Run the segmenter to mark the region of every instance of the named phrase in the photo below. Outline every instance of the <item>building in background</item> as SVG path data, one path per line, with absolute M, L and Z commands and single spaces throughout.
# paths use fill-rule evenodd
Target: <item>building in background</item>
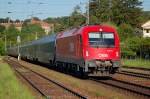
M 42 28 L 42 30 L 43 28 L 47 36 L 49 33 L 49 32 L 53 32 L 54 24 L 50 24 L 46 22 L 39 20 L 37 20 L 33 18 L 32 17 L 31 24 L 40 24 L 40 25 Z
M 50 24 L 46 22 L 32 18 L 31 20 L 32 21 L 28 23 L 31 24 L 39 24 L 42 28 L 43 29 L 44 29 L 46 35 L 47 35 L 51 32 L 54 32 L 53 28 L 54 30 L 54 24 Z M 8 22 L 6 23 L 0 23 L 0 25 L 2 25 L 6 27 L 7 29 L 10 25 L 14 25 L 16 28 L 17 29 L 20 31 L 21 31 L 23 23 L 24 22 L 9 22 L 11 23 Z
M 0 25 L 2 25 L 6 27 L 7 29 L 10 25 L 14 25 L 16 28 L 17 29 L 20 31 L 21 31 L 23 23 L 24 22 L 15 22 L 11 23 L 0 23 Z
M 150 37 L 150 20 L 148 21 L 141 26 L 143 29 L 143 37 Z

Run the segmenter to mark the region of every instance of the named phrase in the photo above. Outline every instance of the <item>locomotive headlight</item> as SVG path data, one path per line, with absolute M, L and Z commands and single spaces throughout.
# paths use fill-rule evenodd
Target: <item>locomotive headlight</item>
M 101 27 L 99 30 L 101 33 L 103 31 Z
M 119 55 L 118 50 L 116 53 L 117 58 Z
M 86 52 L 86 56 L 88 57 L 89 56 L 89 52 L 87 50 Z

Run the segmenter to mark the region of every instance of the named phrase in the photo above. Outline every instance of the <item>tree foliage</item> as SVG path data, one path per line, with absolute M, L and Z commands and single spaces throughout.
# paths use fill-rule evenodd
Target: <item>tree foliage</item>
M 145 39 L 141 38 L 141 25 L 150 19 L 150 12 L 146 11 L 144 11 L 141 7 L 142 3 L 141 0 L 90 0 L 90 5 L 89 9 L 90 15 L 90 24 L 106 24 L 115 27 L 119 34 L 120 40 L 121 40 L 122 48 L 121 48 L 124 53 L 124 54 L 133 56 L 138 55 L 141 53 L 139 48 L 145 48 L 142 50 L 144 50 L 143 54 L 148 53 L 150 52 L 149 47 L 149 39 Z M 23 24 L 21 32 L 16 29 L 13 25 L 8 28 L 7 29 L 0 25 L 0 36 L 6 35 L 7 37 L 7 42 L 11 41 L 12 45 L 16 43 L 16 38 L 19 34 L 21 36 L 22 42 L 26 42 L 28 41 L 35 40 L 36 36 L 36 33 L 38 38 L 44 36 L 44 31 L 39 24 L 30 24 L 31 20 L 32 19 L 25 19 L 23 23 Z M 43 20 L 51 24 L 54 24 L 54 29 L 55 33 L 59 33 L 59 32 L 70 28 L 75 27 L 81 26 L 86 24 L 86 17 L 87 19 L 86 13 L 82 13 L 81 8 L 78 4 L 76 7 L 75 5 L 73 12 L 68 16 L 57 17 L 55 18 L 49 17 Z M 9 21 L 9 18 L 0 18 L 0 23 L 6 23 Z M 12 21 L 14 20 L 10 20 L 12 22 L 21 22 L 21 20 L 16 19 L 18 20 Z M 39 20 L 41 20 L 37 17 L 34 17 L 34 19 Z M 127 47 L 124 47 L 124 43 L 125 45 Z M 4 37 L 2 40 L 4 41 Z
M 0 55 L 4 55 L 5 54 L 4 47 L 5 49 L 4 44 L 4 43 L 1 39 L 0 42 Z
M 0 33 L 4 32 L 5 28 L 5 26 L 0 25 Z
M 36 39 L 37 36 L 37 39 L 44 36 L 45 35 L 44 31 L 40 25 L 38 24 L 27 24 L 23 26 L 21 32 L 21 34 L 22 42 L 31 41 Z
M 141 1 L 137 0 L 91 0 L 90 7 L 90 11 L 91 17 L 92 19 L 94 15 L 97 19 L 99 23 L 104 22 L 111 21 L 118 25 L 122 24 L 123 23 L 129 24 L 134 26 L 138 26 L 138 24 L 139 24 L 141 20 L 139 20 L 141 17 L 142 13 L 142 9 L 140 7 L 142 3 Z
M 6 39 L 7 37 L 7 42 L 11 42 L 12 45 L 15 45 L 16 43 L 17 36 L 20 35 L 20 31 L 16 29 L 14 25 L 10 25 L 5 31 Z
M 82 16 L 80 9 L 81 10 L 80 6 L 76 5 L 78 6 L 75 6 L 74 10 L 71 14 L 71 15 L 69 19 L 70 24 L 69 25 L 73 27 L 81 26 L 82 25 L 86 24 L 85 17 L 84 13 Z
M 133 27 L 129 24 L 122 23 L 124 24 L 120 24 L 118 29 L 119 37 L 120 35 L 120 40 L 123 41 L 130 37 L 130 38 L 133 37 L 133 31 L 134 33 Z
M 4 36 L 5 26 L 0 25 L 0 38 Z
M 143 57 L 143 58 L 147 55 L 149 55 L 150 57 L 150 39 L 148 38 L 133 37 L 132 38 L 128 38 L 125 42 L 124 40 L 124 44 L 123 42 L 121 47 L 122 51 L 122 55 L 125 56 L 136 56 Z

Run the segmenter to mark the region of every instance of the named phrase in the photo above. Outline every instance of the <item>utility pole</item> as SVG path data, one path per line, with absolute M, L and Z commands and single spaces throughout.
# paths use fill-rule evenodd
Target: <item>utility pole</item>
M 11 41 L 8 43 L 10 43 L 9 46 L 10 49 L 11 47 Z
M 36 41 L 38 38 L 37 32 L 34 33 L 36 33 L 35 38 Z
M 6 35 L 5 33 L 5 53 L 7 50 L 7 42 L 6 39 L 7 41 Z
M 89 25 L 90 21 L 90 0 L 89 0 L 85 3 L 81 3 L 80 1 L 80 5 L 81 5 L 85 4 L 86 12 L 86 14 L 82 14 L 82 13 L 80 14 L 86 18 L 86 25 Z
M 18 49 L 18 62 L 20 59 L 20 46 L 21 40 L 20 36 L 17 36 Z
M 54 34 L 54 23 L 52 26 L 52 34 Z
M 5 54 L 7 51 L 7 37 L 5 32 Z M 8 25 L 7 25 L 9 29 L 10 25 L 10 22 L 11 20 L 9 16 L 8 19 Z M 8 2 L 9 5 L 13 4 L 11 3 L 13 2 Z M 10 11 L 6 13 L 8 13 L 9 14 L 13 12 Z M 11 47 L 11 40 L 10 42 L 10 46 L 8 47 Z M 8 45 L 9 45 L 9 44 L 8 43 Z
M 88 0 L 87 5 L 87 10 L 86 8 L 87 16 L 87 20 L 86 24 L 89 25 L 90 21 L 90 0 Z
M 112 0 L 109 0 L 109 21 L 111 21 L 111 13 L 112 9 L 111 11 L 112 5 Z

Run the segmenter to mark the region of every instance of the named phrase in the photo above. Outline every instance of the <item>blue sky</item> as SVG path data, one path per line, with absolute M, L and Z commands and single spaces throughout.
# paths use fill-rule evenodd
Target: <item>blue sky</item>
M 31 14 L 33 14 L 33 16 L 36 16 L 42 19 L 49 17 L 55 17 L 66 16 L 70 15 L 73 10 L 74 7 L 79 3 L 82 8 L 84 12 L 85 4 L 88 0 L 0 0 L 0 18 L 10 17 L 12 19 L 19 19 L 23 20 L 24 19 L 31 18 Z M 150 0 L 143 0 L 144 2 L 142 7 L 147 11 L 150 11 Z M 7 13 L 10 12 L 12 13 Z

